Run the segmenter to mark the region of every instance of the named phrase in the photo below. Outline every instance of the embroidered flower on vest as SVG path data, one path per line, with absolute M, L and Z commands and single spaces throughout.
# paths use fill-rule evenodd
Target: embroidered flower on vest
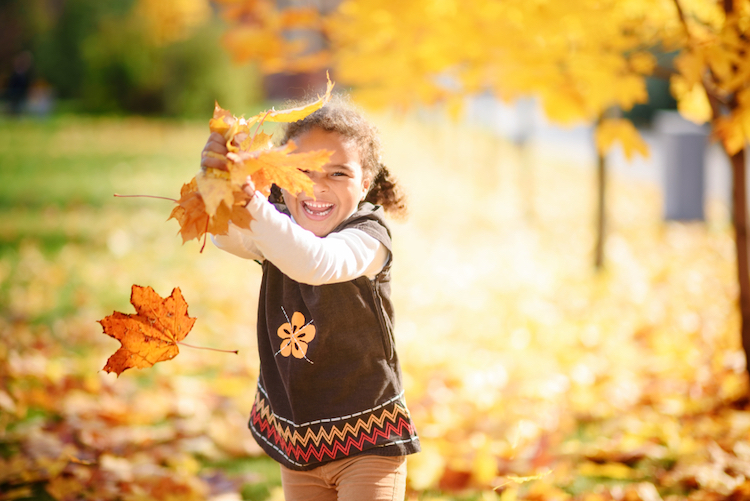
M 316 332 L 316 328 L 312 324 L 312 320 L 306 324 L 304 315 L 300 312 L 293 312 L 291 322 L 282 306 L 283 313 L 287 319 L 287 323 L 282 324 L 277 330 L 277 334 L 282 340 L 280 348 L 276 355 L 280 354 L 286 358 L 291 354 L 298 359 L 303 358 L 309 362 L 314 363 L 305 357 L 308 349 L 308 343 L 314 339 Z

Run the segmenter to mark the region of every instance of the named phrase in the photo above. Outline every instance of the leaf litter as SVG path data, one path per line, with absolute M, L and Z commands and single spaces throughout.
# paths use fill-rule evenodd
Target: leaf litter
M 510 146 L 501 146 L 503 176 L 490 181 L 478 168 L 445 185 L 454 164 L 449 156 L 412 163 L 412 148 L 423 150 L 441 132 L 407 130 L 413 143 L 395 154 L 404 178 L 431 179 L 430 183 L 410 183 L 414 200 L 436 192 L 461 191 L 471 200 L 458 217 L 452 207 L 413 205 L 411 221 L 394 227 L 398 265 L 394 290 L 399 312 L 397 335 L 410 404 L 425 450 L 409 459 L 409 499 L 670 500 L 745 499 L 749 493 L 750 415 L 738 332 L 730 226 L 715 216 L 706 226 L 658 224 L 659 196 L 646 187 L 623 180 L 614 181 L 607 273 L 596 278 L 589 271 L 588 209 L 580 190 L 587 182 L 586 171 L 558 164 L 536 170 L 536 223 L 531 225 L 520 216 L 515 180 L 521 169 Z M 137 222 L 125 208 L 92 209 L 85 220 L 92 239 L 70 243 L 50 256 L 31 240 L 19 244 L 16 252 L 0 256 L 0 340 L 0 446 L 0 492 L 5 496 L 49 495 L 57 499 L 206 499 L 239 494 L 243 485 L 260 481 L 249 473 L 235 477 L 210 465 L 260 454 L 245 426 L 258 366 L 253 358 L 253 308 L 259 271 L 243 268 L 212 249 L 200 256 L 175 249 L 157 206 L 140 212 Z M 91 320 L 126 305 L 114 291 L 147 277 L 161 291 L 178 275 L 201 326 L 191 337 L 236 343 L 248 356 L 231 363 L 187 351 L 168 363 L 120 378 L 97 371 L 113 344 Z M 470 165 L 485 165 L 493 152 L 479 136 L 440 144 L 470 144 L 470 150 L 455 152 Z M 113 253 L 102 238 L 116 227 L 140 246 L 137 251 Z M 114 134 L 112 129 L 92 127 L 85 135 Z M 390 125 L 391 135 L 404 134 L 403 127 Z M 478 274 L 475 262 L 487 263 Z

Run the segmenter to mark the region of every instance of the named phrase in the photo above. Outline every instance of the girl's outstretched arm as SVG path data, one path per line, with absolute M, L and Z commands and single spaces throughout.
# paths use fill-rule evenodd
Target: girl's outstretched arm
M 230 225 L 230 234 L 212 238 L 220 248 L 239 256 L 254 259 L 259 257 L 249 255 L 254 250 L 270 261 L 289 277 L 299 282 L 314 285 L 318 285 L 348 281 L 364 275 L 372 278 L 380 272 L 389 259 L 389 252 L 377 239 L 360 230 L 348 229 L 321 238 L 295 224 L 290 217 L 278 212 L 273 205 L 267 202 L 261 194 L 257 193 L 247 206 L 254 219 L 251 223 L 252 231 L 242 230 Z
M 264 256 L 256 246 L 252 235 L 249 231 L 239 228 L 230 222 L 227 235 L 211 235 L 212 242 L 220 249 L 242 258 L 251 260 L 264 261 Z

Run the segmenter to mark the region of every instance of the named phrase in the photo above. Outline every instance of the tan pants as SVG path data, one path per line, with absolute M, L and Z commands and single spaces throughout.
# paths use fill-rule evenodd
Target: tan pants
M 309 471 L 293 471 L 281 465 L 282 484 L 286 501 L 403 501 L 405 496 L 406 474 L 406 456 L 389 457 L 373 455 L 359 455 L 349 458 L 333 461 Z

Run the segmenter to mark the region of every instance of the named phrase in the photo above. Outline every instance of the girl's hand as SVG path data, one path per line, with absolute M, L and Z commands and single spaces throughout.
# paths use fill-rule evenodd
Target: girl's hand
M 242 186 L 243 190 L 247 195 L 251 197 L 251 198 L 255 196 L 256 192 L 256 190 L 253 182 L 251 176 L 247 176 L 246 183 Z
M 225 138 L 220 134 L 216 132 L 212 132 L 209 136 L 201 155 L 201 169 L 205 171 L 206 169 L 211 168 L 221 170 L 228 170 L 226 165 L 227 163 L 227 159 L 217 158 L 217 156 L 226 156 L 228 152 Z

